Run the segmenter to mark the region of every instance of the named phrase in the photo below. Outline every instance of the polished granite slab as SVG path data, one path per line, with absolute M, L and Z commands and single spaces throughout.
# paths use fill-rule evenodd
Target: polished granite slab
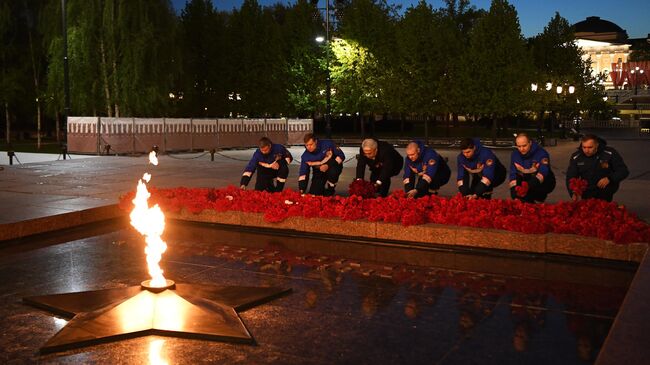
M 38 349 L 67 322 L 62 319 L 24 304 L 21 299 L 28 296 L 132 286 L 147 278 L 142 241 L 139 234 L 117 222 L 112 224 L 99 224 L 89 232 L 79 230 L 17 242 L 0 249 L 0 306 L 3 335 L 0 339 L 0 363 L 139 363 L 163 360 L 170 364 L 219 362 L 321 364 L 341 363 L 408 364 L 521 364 L 581 364 L 592 362 L 598 353 L 634 273 L 635 267 L 600 263 L 550 262 L 513 257 L 490 257 L 469 253 L 397 250 L 383 253 L 381 261 L 367 259 L 367 252 L 354 243 L 223 230 L 197 225 L 171 225 L 165 235 L 170 247 L 161 262 L 166 276 L 180 283 L 226 285 L 292 287 L 292 294 L 240 313 L 242 320 L 255 339 L 255 346 L 150 336 L 41 356 Z M 404 264 L 405 255 L 420 256 L 417 266 Z

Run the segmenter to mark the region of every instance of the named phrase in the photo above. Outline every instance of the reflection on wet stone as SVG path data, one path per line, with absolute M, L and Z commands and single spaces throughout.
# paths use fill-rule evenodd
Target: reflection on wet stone
M 68 351 L 57 355 L 38 356 L 37 349 L 61 327 L 49 314 L 17 303 L 22 296 L 137 285 L 146 274 L 143 264 L 143 245 L 137 234 L 128 227 L 88 238 L 75 237 L 62 243 L 0 255 L 0 272 L 8 278 L 13 272 L 20 273 L 20 280 L 0 282 L 4 295 L 1 299 L 5 331 L 0 344 L 4 350 L 0 362 L 118 362 L 123 361 L 142 362 L 160 358 L 171 364 L 217 362 L 328 364 L 333 362 L 354 363 L 465 364 L 483 361 L 489 363 L 582 363 L 594 361 L 611 325 L 633 275 L 633 267 L 599 267 L 577 263 L 483 256 L 474 261 L 475 254 L 443 252 L 444 261 L 432 251 L 424 254 L 401 249 L 393 255 L 385 248 L 367 248 L 364 253 L 359 243 L 234 231 L 196 224 L 171 224 L 164 238 L 170 246 L 161 264 L 167 276 L 180 283 L 220 285 L 292 287 L 293 294 L 240 313 L 243 322 L 255 337 L 256 347 L 180 339 L 152 336 Z M 368 260 L 368 250 L 382 250 L 382 262 Z M 409 255 L 417 258 L 418 266 L 408 265 Z M 492 264 L 506 259 L 513 265 Z M 477 272 L 477 260 L 483 272 Z

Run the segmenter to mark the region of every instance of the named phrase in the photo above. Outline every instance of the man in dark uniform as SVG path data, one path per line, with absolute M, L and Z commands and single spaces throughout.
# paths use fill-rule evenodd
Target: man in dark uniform
M 420 141 L 411 141 L 406 148 L 406 154 L 404 170 L 404 188 L 408 198 L 416 198 L 432 194 L 437 194 L 438 189 L 449 181 L 451 173 L 449 166 L 444 159 L 433 149 L 426 146 Z
M 509 175 L 511 195 L 512 199 L 519 199 L 526 202 L 543 202 L 549 193 L 555 188 L 556 182 L 554 174 L 551 168 L 549 155 L 547 151 L 534 142 L 524 133 L 519 133 L 515 139 L 516 149 L 511 156 L 510 173 Z M 528 189 L 522 197 L 517 191 L 517 185 L 522 187 L 527 185 Z
M 479 139 L 466 138 L 462 141 L 460 146 L 461 152 L 457 158 L 458 171 L 457 176 L 457 185 L 461 194 L 469 199 L 481 198 L 490 199 L 493 189 L 505 181 L 506 173 L 506 168 L 489 148 L 482 146 Z
M 403 163 L 403 158 L 395 149 L 392 145 L 386 142 L 370 138 L 364 140 L 360 148 L 359 157 L 357 163 L 356 178 L 363 180 L 365 175 L 365 170 L 367 165 L 371 173 L 370 180 L 375 186 L 379 195 L 383 197 L 387 197 L 390 187 L 391 181 L 391 177 L 399 174 L 402 169 Z
M 274 192 L 278 192 L 283 190 L 289 171 L 288 166 L 291 162 L 293 158 L 289 151 L 282 145 L 273 143 L 269 138 L 264 137 L 259 140 L 259 148 L 254 152 L 253 156 L 245 168 L 240 181 L 240 188 L 245 189 L 249 182 L 253 174 L 258 168 L 258 174 L 256 179 L 255 190 Z
M 305 151 L 302 155 L 299 173 L 299 189 L 301 193 L 306 193 L 309 180 L 310 168 L 314 171 L 311 185 L 309 190 L 309 194 L 317 195 L 332 196 L 335 191 L 335 187 L 342 171 L 345 158 L 343 151 L 338 147 L 331 140 L 319 139 L 312 133 L 304 135 Z
M 569 181 L 573 178 L 581 178 L 587 181 L 587 187 L 582 196 L 583 199 L 593 198 L 605 200 L 611 203 L 614 193 L 618 190 L 620 182 L 626 178 L 629 174 L 628 169 L 619 153 L 615 149 L 608 146 L 606 141 L 592 134 L 588 134 L 581 138 L 581 145 L 575 153 L 571 156 L 569 165 L 566 176 L 566 182 L 569 193 L 574 201 L 580 199 L 569 187 Z

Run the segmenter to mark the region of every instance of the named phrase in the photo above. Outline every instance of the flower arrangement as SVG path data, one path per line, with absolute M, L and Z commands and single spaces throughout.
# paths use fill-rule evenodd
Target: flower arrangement
M 588 184 L 587 180 L 580 178 L 571 178 L 569 181 L 569 188 L 574 194 L 578 196 L 582 196 L 588 185 Z
M 375 197 L 376 192 L 376 188 L 374 184 L 368 181 L 361 179 L 355 179 L 349 186 L 349 195 L 352 196 L 354 195 L 359 196 L 365 199 L 367 198 L 371 198 Z
M 522 198 L 526 196 L 528 192 L 529 188 L 528 182 L 524 181 L 521 183 L 522 184 L 515 187 L 515 191 L 517 196 Z
M 516 200 L 467 200 L 459 194 L 450 198 L 431 196 L 414 199 L 408 199 L 403 191 L 395 191 L 387 197 L 365 199 L 357 195 L 348 197 L 336 196 L 328 197 L 304 195 L 289 189 L 276 193 L 240 189 L 231 185 L 221 189 L 180 187 L 171 189 L 150 188 L 152 204 L 158 203 L 164 211 L 178 212 L 183 208 L 195 214 L 205 210 L 263 213 L 267 222 L 279 222 L 294 216 L 309 218 L 336 218 L 344 220 L 366 220 L 376 222 L 395 222 L 407 226 L 427 223 L 497 229 L 533 234 L 556 233 L 575 234 L 609 240 L 619 243 L 650 242 L 650 225 L 617 204 L 595 199 L 590 199 L 573 202 L 560 202 L 553 204 L 531 204 Z M 121 197 L 120 205 L 123 210 L 131 210 L 134 191 Z

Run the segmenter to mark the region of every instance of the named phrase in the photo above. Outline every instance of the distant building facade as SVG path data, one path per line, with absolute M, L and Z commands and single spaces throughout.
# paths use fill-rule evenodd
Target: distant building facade
M 628 58 L 634 49 L 645 42 L 650 42 L 650 33 L 647 39 L 629 39 L 626 31 L 614 23 L 595 16 L 591 16 L 573 25 L 577 45 L 584 51 L 583 60 L 591 60 L 592 71 L 596 74 L 603 72 L 607 75 L 604 85 L 606 89 L 622 89 L 645 88 L 649 83 L 649 77 L 648 62 L 630 62 Z

